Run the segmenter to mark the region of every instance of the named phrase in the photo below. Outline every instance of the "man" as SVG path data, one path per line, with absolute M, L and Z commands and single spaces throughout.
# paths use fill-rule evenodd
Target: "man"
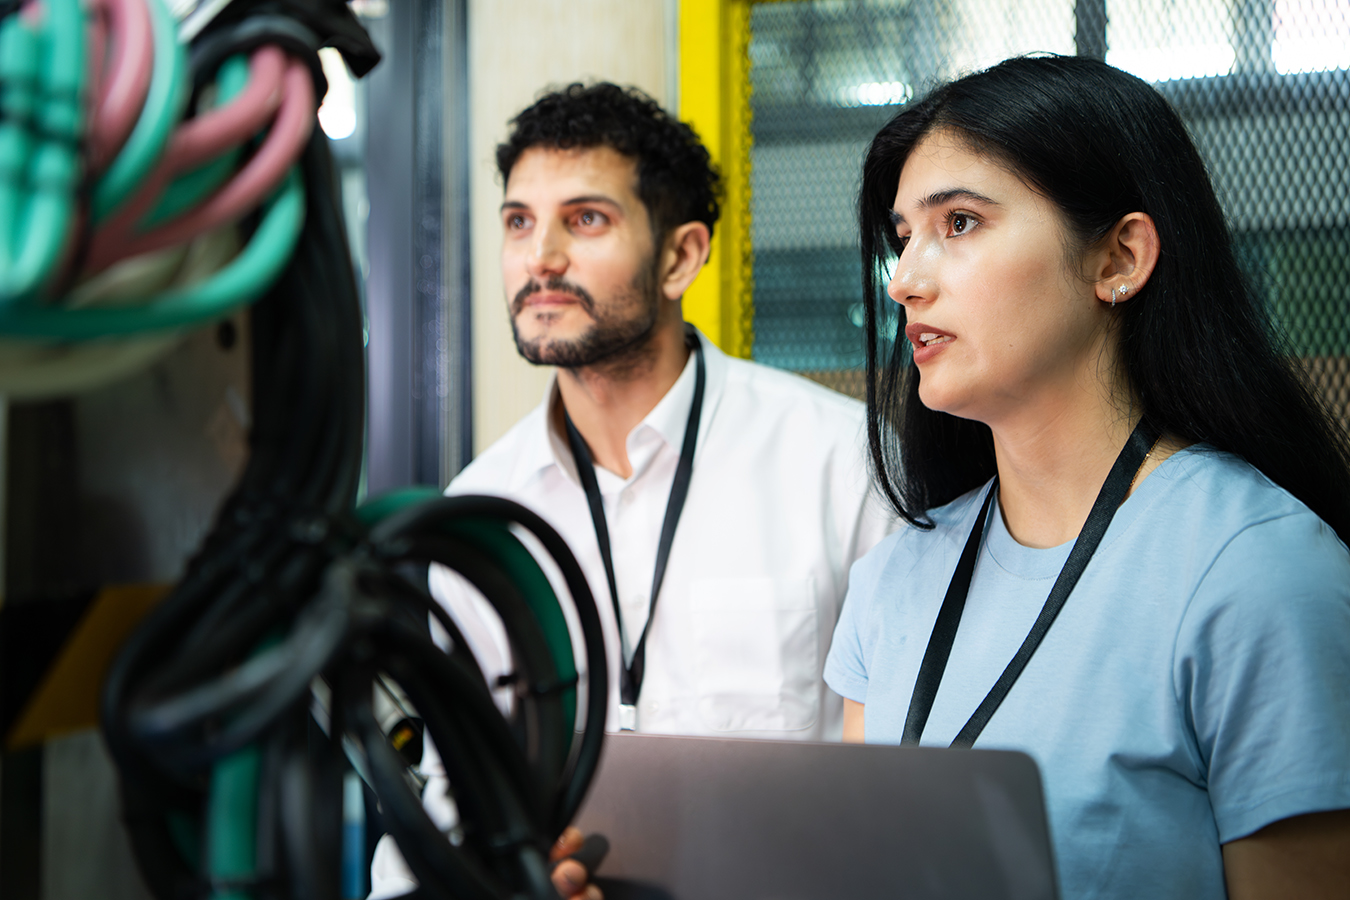
M 447 492 L 504 495 L 537 511 L 568 541 L 592 587 L 606 636 L 612 687 L 607 728 L 669 733 L 800 739 L 839 739 L 842 725 L 841 700 L 826 688 L 820 676 L 852 562 L 888 532 L 891 522 L 869 498 L 862 405 L 796 376 L 726 356 L 682 320 L 681 299 L 706 262 L 718 210 L 719 179 L 695 133 L 637 90 L 602 83 L 549 93 L 518 116 L 496 159 L 504 182 L 502 272 L 517 348 L 530 363 L 559 367 L 542 404 L 463 471 Z M 476 654 L 493 675 L 506 670 L 504 638 L 484 603 L 448 572 L 434 571 L 431 590 L 459 621 Z

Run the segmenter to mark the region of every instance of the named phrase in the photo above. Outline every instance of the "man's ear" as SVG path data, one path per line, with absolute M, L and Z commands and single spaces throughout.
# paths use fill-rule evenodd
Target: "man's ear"
M 710 234 L 707 224 L 694 220 L 675 227 L 666 237 L 661 253 L 661 264 L 658 270 L 662 295 L 669 300 L 679 300 L 695 279 L 708 259 L 710 248 Z
M 1090 254 L 1090 276 L 1095 281 L 1097 298 L 1105 302 L 1122 302 L 1136 296 L 1148 281 L 1159 259 L 1160 245 L 1156 227 L 1151 217 L 1141 212 L 1132 212 L 1122 218 Z

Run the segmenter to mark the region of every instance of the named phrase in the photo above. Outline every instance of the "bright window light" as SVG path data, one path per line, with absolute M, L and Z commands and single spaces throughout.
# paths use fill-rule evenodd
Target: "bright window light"
M 323 70 L 329 86 L 323 102 L 318 111 L 318 119 L 321 127 L 330 139 L 339 140 L 350 137 L 356 130 L 355 84 L 339 51 L 332 48 L 320 48 L 319 53 Z
M 894 105 L 902 104 L 912 99 L 913 91 L 911 85 L 901 82 L 869 82 L 842 88 L 837 96 L 839 105 L 848 107 Z
M 1350 69 L 1350 5 L 1343 0 L 1275 0 L 1275 31 L 1272 55 L 1277 72 L 1287 74 Z
M 1131 73 L 1146 81 L 1154 83 L 1174 80 L 1217 76 L 1230 74 L 1237 56 L 1232 46 L 1226 42 L 1197 45 L 1108 51 L 1106 61 L 1111 65 Z

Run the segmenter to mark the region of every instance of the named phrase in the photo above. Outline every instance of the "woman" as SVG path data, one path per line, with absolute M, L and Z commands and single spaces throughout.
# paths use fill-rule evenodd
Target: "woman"
M 1350 885 L 1350 493 L 1350 454 L 1345 437 L 1275 351 L 1258 304 L 1239 276 L 1218 202 L 1182 123 L 1156 92 L 1134 77 L 1087 58 L 1017 58 L 948 85 L 899 113 L 873 140 L 864 167 L 860 212 L 868 309 L 870 440 L 876 477 L 892 505 L 910 524 L 856 564 L 826 668 L 827 683 L 846 698 L 845 739 L 1026 750 L 1040 763 L 1065 898 L 1343 896 Z M 883 271 L 894 263 L 886 293 L 904 312 L 893 335 L 878 308 Z

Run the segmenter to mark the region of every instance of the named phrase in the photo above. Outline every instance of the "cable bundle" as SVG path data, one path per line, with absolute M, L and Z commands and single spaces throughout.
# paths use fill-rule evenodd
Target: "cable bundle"
M 304 221 L 304 192 L 294 165 L 314 125 L 316 86 L 309 67 L 275 45 L 192 67 L 164 0 L 95 0 L 85 11 L 78 0 L 27 0 L 0 19 L 0 337 L 0 391 L 26 397 L 67 392 L 116 377 L 148 362 L 172 346 L 182 330 L 221 318 L 258 297 L 276 279 L 294 249 Z M 262 217 L 250 240 L 241 245 L 238 224 L 261 210 Z
M 354 767 L 374 791 L 387 824 L 427 897 L 555 897 L 546 864 L 548 848 L 576 811 L 599 758 L 606 703 L 606 666 L 597 612 L 581 571 L 558 535 L 536 516 L 507 500 L 399 494 L 354 509 L 362 463 L 364 404 L 362 319 L 326 140 L 313 128 L 320 42 L 373 64 L 374 50 L 341 0 L 236 0 L 192 43 L 191 66 L 161 0 L 96 0 L 85 15 L 77 0 L 0 1 L 0 323 L 10 382 L 42 391 L 92 378 L 171 342 L 175 330 L 210 321 L 261 295 L 251 315 L 255 403 L 250 462 L 182 581 L 122 648 L 104 684 L 101 723 L 120 777 L 125 818 L 142 874 L 159 899 L 339 898 L 342 866 L 364 865 L 342 842 Z M 436 561 L 460 572 L 496 606 L 513 649 L 513 712 L 505 719 L 456 628 L 425 590 L 425 566 Z M 377 723 L 372 698 L 392 688 L 410 700 L 444 763 L 460 820 L 449 841 L 425 815 L 404 761 Z M 588 677 L 581 688 L 571 637 L 554 587 L 527 545 L 551 559 L 564 580 L 583 633 Z M 430 614 L 450 636 L 448 651 L 435 645 L 426 626 Z M 327 701 L 322 723 L 310 713 L 320 695 Z

